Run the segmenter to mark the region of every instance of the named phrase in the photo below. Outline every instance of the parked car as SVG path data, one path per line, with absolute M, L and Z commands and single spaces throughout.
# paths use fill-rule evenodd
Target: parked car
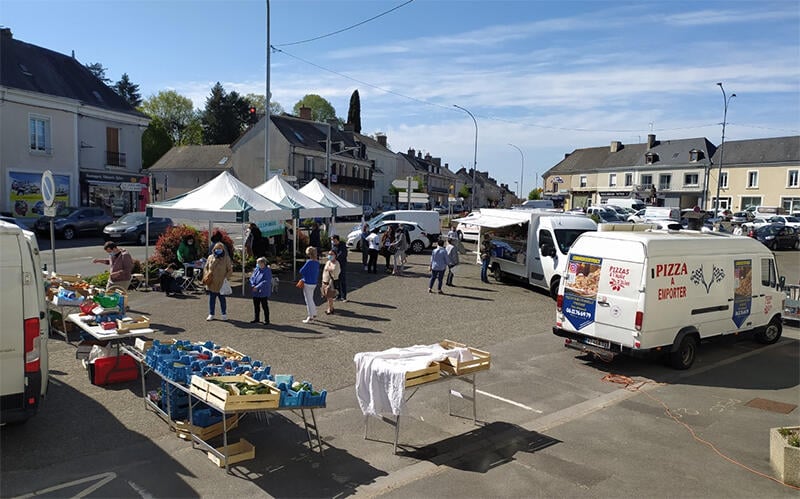
M 644 220 L 645 209 L 641 209 L 627 217 L 627 221 L 631 223 L 642 223 Z
M 26 223 L 24 223 L 21 219 L 14 217 L 12 213 L 6 212 L 2 212 L 0 215 L 0 220 L 4 221 L 17 226 L 25 230 L 30 230 Z
M 754 234 L 754 238 L 761 242 L 772 250 L 785 249 L 800 249 L 800 238 L 796 229 L 792 227 L 778 224 L 770 224 L 772 225 L 763 226 L 755 230 Z
M 736 212 L 732 214 L 730 222 L 734 223 L 746 223 L 751 221 L 755 218 L 752 212 L 744 211 Z
M 769 222 L 774 223 L 783 224 L 789 226 L 796 228 L 794 229 L 800 228 L 800 218 L 792 216 L 776 215 L 778 216 L 773 216 L 768 218 Z
M 78 234 L 85 233 L 100 233 L 105 226 L 113 222 L 113 218 L 100 208 L 92 207 L 67 207 L 58 211 L 56 217 L 53 218 L 54 222 L 54 229 L 57 235 L 69 240 L 75 238 Z M 33 227 L 34 231 L 40 234 L 48 234 L 50 229 L 50 223 L 51 217 L 43 216 L 37 219 Z
M 388 230 L 390 226 L 395 226 L 402 225 L 409 235 L 410 240 L 409 249 L 409 253 L 421 253 L 427 248 L 431 246 L 431 242 L 427 234 L 418 223 L 409 221 L 388 220 L 388 221 L 378 223 L 373 229 L 377 229 L 380 236 Z M 348 236 L 346 243 L 348 250 L 353 250 L 362 251 L 361 244 L 361 237 L 359 231 L 353 231 Z
M 145 212 L 131 212 L 121 217 L 115 222 L 107 226 L 103 230 L 105 240 L 112 240 L 116 242 L 135 242 L 140 245 L 145 245 L 147 241 L 146 236 L 146 216 Z M 173 225 L 172 219 L 159 217 L 151 217 L 149 223 L 149 241 L 156 241 L 160 235 L 164 233 L 168 227 Z
M 456 228 L 456 231 L 460 240 L 465 241 L 477 241 L 480 228 L 479 226 L 469 223 L 466 219 L 478 217 L 481 212 L 476 210 L 468 214 L 463 221 L 459 222 Z
M 753 230 L 753 231 L 761 227 L 771 225 L 770 221 L 764 218 L 756 217 L 749 222 L 741 224 L 744 231 L 748 231 Z

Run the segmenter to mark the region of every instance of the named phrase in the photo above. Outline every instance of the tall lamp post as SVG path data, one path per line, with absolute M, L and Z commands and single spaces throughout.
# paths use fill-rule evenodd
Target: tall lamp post
M 722 127 L 722 135 L 720 149 L 720 154 L 718 170 L 717 188 L 715 206 L 715 217 L 719 217 L 720 192 L 721 184 L 721 177 L 723 162 L 724 146 L 727 115 L 728 106 L 731 99 L 737 95 L 734 93 L 729 96 L 727 96 L 722 83 L 718 82 L 717 84 L 720 88 L 723 94 L 724 108 Z
M 524 190 L 524 154 L 522 150 L 517 146 L 509 142 L 508 145 L 518 150 L 521 156 L 522 165 L 519 185 L 520 189 L 519 190 L 520 193 L 519 196 L 521 200 L 523 198 Z
M 477 193 L 476 186 L 477 150 L 478 132 L 478 127 L 477 122 L 473 114 L 468 110 L 462 107 L 457 105 L 452 105 L 455 107 L 467 113 L 472 119 L 474 123 L 475 129 L 474 154 L 473 162 L 472 183 L 472 193 L 470 197 L 471 205 L 470 211 L 474 211 L 475 205 L 475 198 Z

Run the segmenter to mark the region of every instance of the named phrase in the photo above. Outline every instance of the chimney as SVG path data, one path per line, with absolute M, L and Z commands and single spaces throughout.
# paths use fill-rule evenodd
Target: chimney
M 654 134 L 648 134 L 647 137 L 647 148 L 648 150 L 652 148 L 656 143 L 656 135 Z
M 376 134 L 376 139 L 379 144 L 384 147 L 387 147 L 387 136 L 381 133 L 377 133 L 379 134 Z
M 619 141 L 611 141 L 610 146 L 610 151 L 611 153 L 615 153 L 622 149 L 622 143 Z
M 302 119 L 311 121 L 312 119 L 312 109 L 309 107 L 305 106 L 301 106 L 300 109 L 300 118 Z
M 0 28 L 0 36 L 4 39 L 12 39 L 13 35 L 10 28 L 4 27 L 5 28 Z
M 570 155 L 572 153 L 565 153 L 564 155 L 564 159 L 567 159 Z
M 432 157 L 434 158 L 430 158 L 430 159 L 437 167 L 441 167 L 441 158 L 439 157 Z
M 425 157 L 423 158 L 427 161 L 431 161 L 432 157 L 430 154 L 431 153 L 426 153 Z
M 422 155 L 421 151 L 417 151 L 417 158 L 422 159 Z
M 407 155 L 411 157 L 412 159 L 415 156 L 416 152 L 413 148 L 409 148 L 408 151 Z

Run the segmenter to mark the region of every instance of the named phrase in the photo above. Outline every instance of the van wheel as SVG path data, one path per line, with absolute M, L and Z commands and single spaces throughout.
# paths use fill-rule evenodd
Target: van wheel
M 414 240 L 411 244 L 410 248 L 412 253 L 419 254 L 423 252 L 425 247 L 423 242 L 420 240 Z
M 782 325 L 780 320 L 773 319 L 765 328 L 757 333 L 756 338 L 759 343 L 766 344 L 774 344 L 780 339 L 782 332 Z
M 147 242 L 146 234 L 144 233 L 140 233 L 137 239 L 138 244 L 141 246 L 145 246 Z
M 556 300 L 558 296 L 558 294 L 560 283 L 560 279 L 558 278 L 554 278 L 550 285 L 550 295 L 552 299 Z
M 459 241 L 463 241 L 463 235 L 462 231 L 457 231 L 457 236 L 459 240 Z
M 774 251 L 775 251 L 778 249 L 778 245 L 777 241 L 773 241 L 770 246 L 770 249 Z
M 498 264 L 494 264 L 491 268 L 490 271 L 491 269 L 492 276 L 496 281 L 501 282 L 503 281 L 504 273 Z
M 75 232 L 73 228 L 71 227 L 65 227 L 63 231 L 63 235 L 64 239 L 68 240 L 72 240 L 75 236 Z
M 695 359 L 698 343 L 696 336 L 690 335 L 686 335 L 682 340 L 677 350 L 670 353 L 670 364 L 674 369 L 684 370 L 690 368 Z

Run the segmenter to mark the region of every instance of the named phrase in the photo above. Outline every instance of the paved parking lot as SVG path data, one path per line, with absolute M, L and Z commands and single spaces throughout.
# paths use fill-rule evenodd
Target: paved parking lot
M 744 405 L 757 397 L 793 404 L 799 403 L 800 331 L 787 327 L 780 343 L 766 348 L 741 337 L 702 345 L 696 365 L 688 372 L 676 372 L 659 363 L 624 358 L 607 365 L 578 355 L 552 334 L 553 302 L 545 294 L 517 285 L 479 283 L 477 266 L 468 266 L 445 296 L 426 293 L 428 255 L 413 255 L 408 277 L 363 274 L 357 265 L 350 268 L 350 302 L 339 305 L 338 313 L 307 326 L 301 297 L 288 275 L 271 303 L 273 328 L 251 325 L 252 302 L 246 297 L 231 297 L 227 322 L 205 320 L 207 303 L 204 294 L 170 299 L 156 293 L 132 292 L 132 309 L 150 315 L 161 337 L 215 341 L 269 362 L 273 373 L 290 373 L 329 391 L 327 408 L 316 413 L 326 449 L 323 456 L 307 452 L 297 416 L 287 412 L 264 421 L 249 416 L 231 435 L 234 440 L 244 437 L 256 445 L 256 459 L 241 463 L 228 477 L 188 443 L 178 439 L 156 415 L 144 409 L 138 381 L 104 388 L 91 385 L 69 345 L 51 340 L 51 388 L 41 413 L 26 424 L 0 430 L 1 496 L 33 495 L 68 496 L 83 492 L 95 497 L 272 496 L 318 497 L 369 496 L 422 497 L 619 496 L 789 497 L 797 492 L 720 458 L 666 413 L 663 405 L 724 454 L 762 474 L 770 475 L 767 428 L 798 423 L 798 411 L 783 415 Z M 369 441 L 364 439 L 364 422 L 354 394 L 354 353 L 433 342 L 448 338 L 491 351 L 493 369 L 478 376 L 478 426 L 472 426 L 470 409 L 462 399 L 452 398 L 453 417 L 448 415 L 448 389 L 463 390 L 458 383 L 424 386 L 409 404 L 409 416 L 402 419 L 399 456 L 391 453 L 392 429 L 376 420 L 370 427 Z M 602 380 L 610 372 L 636 380 L 636 391 Z

